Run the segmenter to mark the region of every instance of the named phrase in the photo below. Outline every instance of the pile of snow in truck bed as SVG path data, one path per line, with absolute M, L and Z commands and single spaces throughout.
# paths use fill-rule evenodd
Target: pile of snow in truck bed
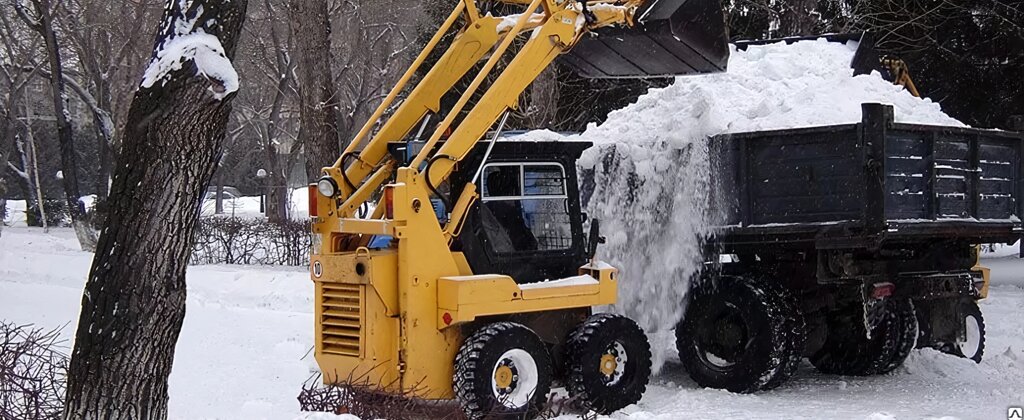
M 608 241 L 598 255 L 622 270 L 618 310 L 634 318 L 652 337 L 656 370 L 671 353 L 671 330 L 683 314 L 689 278 L 701 267 L 701 239 L 709 233 L 718 215 L 706 204 L 710 186 L 707 138 L 718 134 L 860 122 L 862 102 L 892 103 L 897 121 L 928 124 L 962 126 L 960 122 L 944 114 L 937 103 L 917 97 L 875 74 L 854 77 L 850 65 L 858 44 L 819 40 L 749 47 L 746 51 L 732 51 L 727 73 L 679 78 L 669 87 L 652 90 L 633 104 L 611 113 L 605 123 L 590 126 L 582 135 L 565 138 L 551 132 L 533 132 L 524 137 L 540 140 L 577 139 L 592 141 L 597 145 L 586 152 L 580 161 L 586 209 L 591 217 L 600 219 Z

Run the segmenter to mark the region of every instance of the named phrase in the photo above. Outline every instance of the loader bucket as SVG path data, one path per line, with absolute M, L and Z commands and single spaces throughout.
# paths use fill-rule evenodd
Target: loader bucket
M 638 23 L 635 28 L 615 27 L 602 28 L 583 40 L 566 55 L 561 57 L 562 62 L 574 68 L 583 76 L 589 78 L 634 78 L 665 77 L 695 74 L 721 72 L 726 69 L 729 53 L 728 40 L 724 15 L 720 0 L 651 0 L 636 12 Z

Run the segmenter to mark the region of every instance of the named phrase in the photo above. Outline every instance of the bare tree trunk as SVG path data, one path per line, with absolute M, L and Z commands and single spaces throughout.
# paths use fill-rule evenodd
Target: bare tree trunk
M 77 173 L 76 153 L 74 147 L 74 140 L 69 111 L 59 47 L 53 25 L 52 12 L 50 0 L 31 0 L 36 16 L 31 16 L 24 8 L 20 1 L 14 3 L 19 14 L 29 27 L 40 34 L 44 40 L 50 76 L 50 84 L 54 113 L 57 124 L 58 137 L 61 155 L 62 182 L 69 213 L 82 250 L 95 251 L 96 241 L 96 234 L 86 222 L 84 209 L 80 201 L 80 194 Z
M 33 169 L 32 148 L 27 146 L 21 135 L 15 135 L 15 141 L 21 162 L 23 170 L 17 168 L 9 162 L 6 163 L 7 167 L 19 177 L 23 182 L 26 195 L 26 222 L 29 221 L 29 212 L 34 202 L 37 207 L 42 206 L 41 190 L 37 188 L 38 171 Z
M 338 157 L 341 150 L 337 124 L 337 109 L 338 103 L 329 56 L 331 49 L 330 34 L 331 33 L 327 2 L 323 0 L 288 0 L 289 23 L 296 43 L 297 72 L 300 96 L 300 126 L 298 140 L 304 144 L 306 159 L 306 178 L 311 181 L 319 178 L 321 168 L 331 165 Z
M 217 183 L 215 191 L 215 211 L 214 213 L 219 215 L 224 213 L 223 197 L 224 193 L 224 184 L 223 175 L 218 175 L 216 181 Z
M 121 132 L 123 149 L 113 178 L 108 213 L 85 289 L 68 378 L 64 419 L 165 419 L 168 415 L 168 377 L 171 371 L 175 347 L 185 313 L 186 291 L 185 276 L 202 199 L 222 151 L 234 88 L 230 64 L 217 66 L 219 76 L 201 76 L 197 61 L 185 55 L 179 69 L 161 71 L 151 80 L 153 64 L 131 104 L 126 125 Z M 233 57 L 245 14 L 247 0 L 167 0 L 163 22 L 157 33 L 157 52 L 173 39 L 194 40 L 197 30 L 218 38 L 224 50 L 209 46 L 209 37 L 193 43 L 209 57 L 222 54 L 229 59 Z
M 288 176 L 277 147 L 279 137 L 281 133 L 282 113 L 288 89 L 290 84 L 291 74 L 294 69 L 291 59 L 287 53 L 287 47 L 278 36 L 277 31 L 272 28 L 271 35 L 275 48 L 276 67 L 278 71 L 278 82 L 270 112 L 269 122 L 267 126 L 266 162 L 268 166 L 265 216 L 273 223 L 288 220 L 288 206 L 290 201 L 288 183 Z M 269 0 L 265 2 L 268 9 L 272 7 Z
M 6 195 L 7 193 L 6 182 L 4 178 L 0 177 L 0 236 L 2 236 L 3 226 L 4 228 L 7 212 L 7 204 Z M 2 122 L 0 122 L 0 139 L 6 139 L 6 128 Z M 0 162 L 6 164 L 7 160 L 6 153 L 0 148 Z M 0 147 L 2 147 L 1 143 Z
M 35 196 L 40 218 L 39 222 L 45 233 L 49 233 L 49 223 L 46 212 L 45 200 L 39 175 L 38 157 L 36 143 L 32 126 L 34 115 L 26 95 L 25 102 L 26 132 L 28 151 L 23 154 L 23 165 L 30 178 L 29 185 L 34 188 L 33 192 Z M 29 218 L 26 213 L 26 220 Z
M 0 174 L 3 174 L 3 168 L 9 163 L 6 151 L 6 146 L 9 134 L 10 125 L 8 117 L 9 113 L 4 104 L 0 103 L 0 130 Z M 2 231 L 5 224 L 7 212 L 7 204 L 6 197 L 7 191 L 5 178 L 0 175 L 0 236 L 2 236 Z

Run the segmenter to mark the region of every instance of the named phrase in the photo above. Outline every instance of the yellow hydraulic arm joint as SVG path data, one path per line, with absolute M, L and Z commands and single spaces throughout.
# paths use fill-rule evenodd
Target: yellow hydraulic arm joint
M 462 0 L 360 131 L 333 166 L 324 168 L 324 175 L 332 177 L 339 188 L 337 217 L 351 217 L 356 209 L 381 185 L 396 168 L 382 163 L 387 159 L 387 143 L 405 138 L 426 115 L 439 112 L 441 98 L 481 60 L 489 55 L 487 62 L 455 106 L 438 125 L 426 144 L 409 166 L 417 172 L 425 162 L 430 163 L 430 182 L 436 186 L 445 180 L 457 162 L 463 158 L 503 112 L 516 106 L 520 94 L 558 55 L 567 51 L 589 30 L 616 24 L 632 24 L 633 13 L 644 1 L 634 0 L 621 3 L 612 0 L 588 2 L 586 14 L 581 2 L 562 0 L 503 1 L 514 4 L 527 4 L 526 13 L 507 17 L 481 16 L 473 0 Z M 466 23 L 443 56 L 417 84 L 409 95 L 359 151 L 362 142 L 412 79 L 415 73 L 462 15 Z M 533 30 L 531 38 L 455 129 L 442 148 L 432 155 L 433 149 L 448 130 L 518 35 Z
M 893 83 L 902 86 L 907 89 L 910 93 L 916 97 L 920 97 L 920 94 L 910 75 L 909 67 L 907 65 L 903 60 L 896 58 L 886 57 L 882 59 L 882 63 L 890 72 L 893 78 Z

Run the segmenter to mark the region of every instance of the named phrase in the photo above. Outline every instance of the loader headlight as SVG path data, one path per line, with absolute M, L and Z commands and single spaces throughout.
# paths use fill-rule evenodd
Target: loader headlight
M 338 187 L 336 182 L 330 176 L 325 176 L 318 181 L 317 186 L 319 193 L 327 197 L 334 197 L 338 191 Z

